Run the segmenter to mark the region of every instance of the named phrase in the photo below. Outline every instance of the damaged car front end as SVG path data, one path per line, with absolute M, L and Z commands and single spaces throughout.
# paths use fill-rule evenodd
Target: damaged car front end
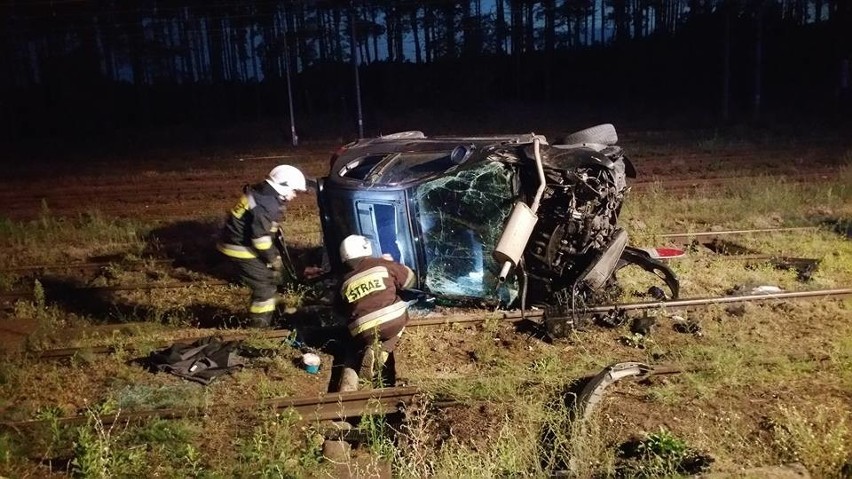
M 340 265 L 336 247 L 348 234 L 360 234 L 370 239 L 375 252 L 388 255 L 416 271 L 419 290 L 451 302 L 509 306 L 515 303 L 544 305 L 563 304 L 606 287 L 617 269 L 640 252 L 627 246 L 627 234 L 616 222 L 628 189 L 627 177 L 635 177 L 635 169 L 617 144 L 616 130 L 608 123 L 570 135 L 560 144 L 551 145 L 544 136 L 531 134 L 472 137 L 428 137 L 420 132 L 405 132 L 352 142 L 333 155 L 329 175 L 318 181 L 318 202 L 322 219 L 323 239 L 332 265 Z M 640 257 L 645 269 L 660 270 L 674 281 L 673 295 L 677 295 L 675 275 L 663 265 Z

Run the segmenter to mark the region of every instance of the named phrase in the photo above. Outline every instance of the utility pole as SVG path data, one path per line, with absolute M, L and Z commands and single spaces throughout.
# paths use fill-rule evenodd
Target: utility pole
M 755 41 L 754 62 L 754 83 L 752 121 L 760 121 L 761 114 L 762 98 L 762 93 L 763 45 L 763 20 L 763 1 L 761 0 L 756 3 L 755 21 L 756 37 Z
M 286 80 L 288 97 L 289 109 L 290 125 L 292 145 L 294 146 L 298 146 L 298 136 L 296 132 L 293 100 L 291 78 L 288 34 L 286 21 L 285 20 L 284 29 L 284 36 L 285 40 L 284 45 L 284 49 Z
M 364 138 L 363 129 L 363 123 L 361 97 L 361 92 L 359 72 L 359 62 L 360 64 L 359 53 L 356 42 L 355 19 L 355 13 L 354 2 L 350 2 L 350 28 L 351 38 L 350 45 L 351 57 L 354 69 L 356 98 L 358 131 L 359 139 Z
M 299 135 L 296 134 L 296 118 L 293 114 L 293 86 L 290 79 L 290 42 L 288 38 L 287 17 L 285 16 L 283 24 L 284 24 L 284 74 L 287 79 L 287 102 L 289 103 L 290 113 L 290 138 L 293 142 L 293 146 L 299 146 Z
M 722 3 L 723 13 L 723 59 L 722 90 L 722 101 L 721 114 L 723 122 L 727 123 L 730 119 L 730 74 L 731 32 L 731 13 L 732 7 L 728 2 Z

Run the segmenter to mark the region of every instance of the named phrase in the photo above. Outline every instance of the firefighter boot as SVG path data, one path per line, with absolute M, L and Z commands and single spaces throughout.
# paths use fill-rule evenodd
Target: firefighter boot
M 348 367 L 344 367 L 342 371 L 340 381 L 338 387 L 338 392 L 350 392 L 358 390 L 359 377 L 357 372 L 352 368 Z
M 359 375 L 362 382 L 368 383 L 370 387 L 384 387 L 383 380 L 383 376 L 382 372 L 389 355 L 379 344 L 368 347 L 363 353 Z

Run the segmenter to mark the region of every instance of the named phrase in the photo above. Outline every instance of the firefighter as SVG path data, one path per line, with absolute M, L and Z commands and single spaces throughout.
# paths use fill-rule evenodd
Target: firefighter
M 274 245 L 274 239 L 278 234 L 279 222 L 283 215 L 286 203 L 293 200 L 299 192 L 307 192 L 307 180 L 299 169 L 289 165 L 280 165 L 271 170 L 267 178 L 257 184 L 244 186 L 242 195 L 226 219 L 217 249 L 233 261 L 238 270 L 240 278 L 252 291 L 247 325 L 254 327 L 269 327 L 276 304 L 277 287 L 284 265 L 278 250 Z
M 338 302 L 347 321 L 357 355 L 350 355 L 359 369 L 357 373 L 350 367 L 344 368 L 339 389 L 343 391 L 356 390 L 359 377 L 371 383 L 377 382 L 377 374 L 380 370 L 385 377 L 393 378 L 393 352 L 408 321 L 408 303 L 400 298 L 399 291 L 413 287 L 416 275 L 410 268 L 392 260 L 389 254 L 374 258 L 370 241 L 361 235 L 350 235 L 340 244 L 340 259 L 347 266 L 348 272 L 344 275 Z

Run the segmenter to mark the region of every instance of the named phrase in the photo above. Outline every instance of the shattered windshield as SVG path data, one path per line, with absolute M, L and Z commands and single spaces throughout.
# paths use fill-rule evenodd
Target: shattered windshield
M 417 187 L 414 195 L 419 211 L 419 218 L 426 260 L 426 287 L 435 294 L 484 298 L 495 298 L 499 267 L 492 258 L 492 251 L 502 232 L 503 223 L 510 212 L 515 196 L 513 189 L 513 170 L 498 161 L 488 161 L 471 168 L 432 180 Z M 506 290 L 500 293 L 501 299 L 514 295 Z M 509 285 L 511 290 L 516 291 L 513 285 Z

